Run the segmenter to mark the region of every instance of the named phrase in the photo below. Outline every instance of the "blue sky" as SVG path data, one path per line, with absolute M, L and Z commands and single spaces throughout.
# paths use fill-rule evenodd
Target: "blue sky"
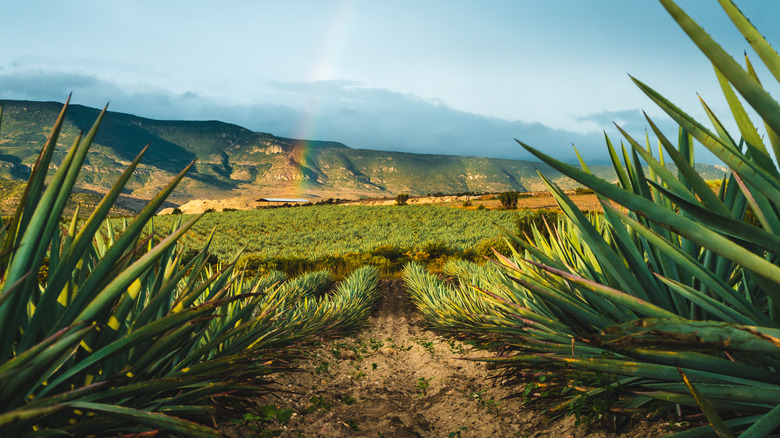
M 617 122 L 639 137 L 647 126 L 640 117 L 642 108 L 662 123 L 665 118 L 630 81 L 630 73 L 704 121 L 696 92 L 721 114 L 727 112 L 710 65 L 655 0 L 445 1 L 215 1 L 36 0 L 3 3 L 0 24 L 6 43 L 0 53 L 0 99 L 63 100 L 72 90 L 74 102 L 99 107 L 110 101 L 110 110 L 163 119 L 217 119 L 279 136 L 340 141 L 352 147 L 427 153 L 447 153 L 513 158 L 530 158 L 512 139 L 517 138 L 564 159 L 572 160 L 572 142 L 592 161 L 604 159 L 603 130 L 618 139 L 611 122 Z M 682 0 L 678 2 L 738 59 L 749 48 L 715 1 Z M 741 0 L 736 3 L 772 44 L 780 44 L 780 31 L 774 22 L 780 14 L 780 1 Z

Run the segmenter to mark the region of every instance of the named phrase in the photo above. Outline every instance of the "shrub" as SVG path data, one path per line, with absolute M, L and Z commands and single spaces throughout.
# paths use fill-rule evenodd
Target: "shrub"
M 397 205 L 401 206 L 406 205 L 410 197 L 410 195 L 405 193 L 401 193 L 396 196 L 395 200 Z
M 515 191 L 509 191 L 501 193 L 497 196 L 503 208 L 509 210 L 517 208 L 517 204 L 519 197 L 519 193 Z
M 509 256 L 512 252 L 512 250 L 504 237 L 493 237 L 491 238 L 484 239 L 476 243 L 473 251 L 479 256 L 484 256 L 492 258 L 494 257 L 494 250 L 505 256 Z
M 579 187 L 575 188 L 575 194 L 578 195 L 594 194 L 595 193 L 594 190 L 586 187 Z

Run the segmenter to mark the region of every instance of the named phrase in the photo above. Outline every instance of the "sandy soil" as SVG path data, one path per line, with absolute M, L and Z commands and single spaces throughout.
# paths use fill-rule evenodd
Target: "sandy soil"
M 447 340 L 424 328 L 423 321 L 411 304 L 400 280 L 383 280 L 381 304 L 370 318 L 368 327 L 354 336 L 326 342 L 310 350 L 297 364 L 300 370 L 275 377 L 279 386 L 276 392 L 250 401 L 243 407 L 244 413 L 259 414 L 261 406 L 275 405 L 278 410 L 291 409 L 293 414 L 286 423 L 246 420 L 239 424 L 221 424 L 220 428 L 230 437 L 257 436 L 278 436 L 267 433 L 274 431 L 283 437 L 533 437 L 655 437 L 670 432 L 660 423 L 633 422 L 628 432 L 617 434 L 591 428 L 574 427 L 574 417 L 549 422 L 540 412 L 525 408 L 519 398 L 507 398 L 519 391 L 517 387 L 507 387 L 480 362 L 459 359 L 465 356 L 473 357 L 487 354 L 455 341 Z

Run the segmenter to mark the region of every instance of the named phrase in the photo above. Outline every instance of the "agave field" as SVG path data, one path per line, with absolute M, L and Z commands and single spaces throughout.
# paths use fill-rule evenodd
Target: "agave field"
M 740 65 L 671 0 L 659 1 L 712 63 L 738 132 L 731 132 L 702 100 L 711 130 L 636 78 L 636 85 L 680 126 L 676 138 L 670 138 L 647 118 L 659 145 L 624 132 L 620 144 L 605 141 L 619 184 L 593 176 L 584 162 L 576 167 L 553 159 L 531 145 L 519 144 L 541 160 L 599 195 L 603 213 L 583 213 L 556 183 L 545 180 L 562 214 L 537 216 L 535 221 L 507 211 L 462 210 L 439 206 L 365 207 L 331 206 L 154 218 L 155 213 L 193 164 L 187 167 L 135 217 L 107 219 L 110 210 L 147 149 L 141 152 L 86 220 L 62 215 L 103 114 L 88 133 L 78 137 L 59 166 L 51 166 L 67 103 L 40 154 L 14 214 L 0 225 L 0 436 L 221 436 L 220 407 L 237 400 L 294 399 L 293 395 L 280 396 L 274 378 L 294 386 L 296 361 L 311 359 L 311 380 L 298 424 L 315 423 L 314 413 L 331 409 L 319 385 L 343 388 L 346 381 L 375 392 L 378 383 L 360 380 L 373 371 L 384 372 L 386 382 L 416 385 L 415 403 L 397 404 L 446 415 L 430 406 L 457 391 L 424 370 L 408 370 L 403 361 L 418 349 L 431 355 L 424 361 L 456 375 L 454 353 L 463 353 L 462 340 L 483 351 L 465 370 L 486 363 L 523 408 L 540 408 L 553 418 L 573 413 L 578 423 L 617 427 L 636 419 L 677 423 L 676 437 L 765 437 L 780 431 L 780 135 L 780 106 L 762 86 L 748 57 Z M 414 330 L 416 347 L 391 339 L 360 338 L 353 344 L 330 344 L 330 353 L 319 355 L 324 341 L 373 327 L 418 317 L 450 346 L 448 360 L 435 362 L 437 338 Z M 730 0 L 718 1 L 773 76 L 780 83 L 780 57 Z M 731 170 L 716 191 L 694 171 L 694 143 L 703 144 Z M 258 430 L 255 423 L 288 422 L 294 412 L 265 404 L 262 416 L 246 413 L 239 433 L 276 437 L 284 432 Z M 388 405 L 366 398 L 389 424 L 426 423 L 421 430 L 441 435 L 428 421 L 387 417 Z M 393 274 L 392 263 L 404 263 L 403 276 L 381 299 L 380 274 Z M 296 269 L 274 270 L 280 259 L 330 260 L 334 267 L 303 263 Z M 485 412 L 499 412 L 479 388 L 464 393 Z M 340 361 L 353 375 L 339 384 L 323 357 Z M 355 415 L 370 411 L 350 396 L 339 398 Z M 339 421 L 341 434 L 360 431 L 357 420 Z M 399 312 L 405 299 L 414 304 L 415 317 Z M 479 257 L 479 247 L 496 247 L 489 260 Z M 354 253 L 353 266 L 332 261 Z M 749 108 L 760 118 L 761 131 L 749 117 Z M 448 433 L 451 438 L 469 432 L 462 426 Z M 387 314 L 376 315 L 380 300 Z M 501 227 L 507 242 L 496 239 Z M 375 423 L 370 431 L 385 436 Z
M 420 249 L 428 244 L 445 243 L 454 250 L 471 249 L 482 240 L 499 236 L 501 231 L 492 224 L 498 224 L 506 228 L 513 228 L 517 212 L 496 210 L 467 211 L 443 206 L 408 205 L 401 208 L 394 206 L 351 206 L 325 205 L 314 208 L 272 209 L 208 213 L 194 225 L 191 232 L 181 240 L 184 244 L 196 248 L 201 247 L 213 230 L 217 231 L 210 245 L 211 251 L 221 259 L 227 260 L 240 250 L 258 257 L 288 257 L 303 256 L 313 259 L 330 255 L 339 255 L 370 251 L 381 246 L 393 246 L 399 248 Z M 155 219 L 155 226 L 169 227 L 172 216 L 160 216 Z

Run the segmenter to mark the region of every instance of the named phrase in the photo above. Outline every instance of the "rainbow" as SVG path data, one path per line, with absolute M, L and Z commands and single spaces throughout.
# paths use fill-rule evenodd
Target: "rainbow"
M 348 27 L 349 20 L 356 4 L 355 0 L 343 0 L 338 3 L 326 28 L 322 40 L 319 55 L 306 81 L 315 83 L 322 81 L 333 80 L 334 67 L 337 62 Z M 310 95 L 307 101 L 307 106 L 295 131 L 295 138 L 302 140 L 295 148 L 294 157 L 301 165 L 309 167 L 313 160 L 313 148 L 309 141 L 317 138 L 318 129 L 321 125 L 322 103 L 323 97 L 315 95 Z M 293 193 L 298 197 L 304 196 L 308 186 L 306 178 L 302 178 L 298 180 L 293 180 Z

